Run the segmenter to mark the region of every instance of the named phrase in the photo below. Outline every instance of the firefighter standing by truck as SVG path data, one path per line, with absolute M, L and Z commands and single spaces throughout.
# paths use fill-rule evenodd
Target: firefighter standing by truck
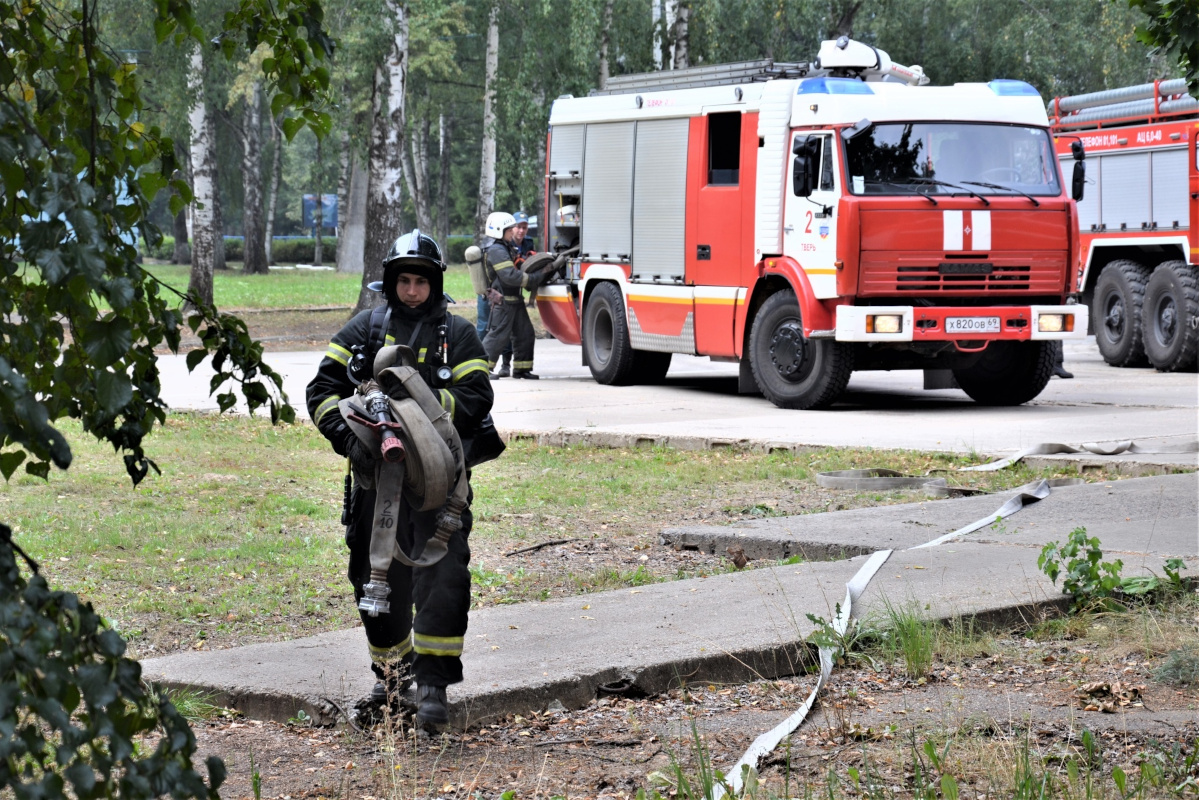
M 471 467 L 473 446 L 491 429 L 489 414 L 493 399 L 483 348 L 470 322 L 448 313 L 443 287 L 444 261 L 435 240 L 416 230 L 397 239 L 384 262 L 383 281 L 370 287 L 385 294 L 387 305 L 357 314 L 333 338 L 307 391 L 307 404 L 312 419 L 337 452 L 350 460 L 355 478 L 348 509 L 346 539 L 350 551 L 348 575 L 360 602 L 370 573 L 370 550 L 376 493 L 371 482 L 378 455 L 353 432 L 339 411 L 339 400 L 354 396 L 356 385 L 348 370 L 357 348 L 366 348 L 366 364 L 371 364 L 378 349 L 389 344 L 407 345 L 416 356 L 418 373 L 450 415 Z M 463 681 L 461 656 L 470 603 L 469 536 L 472 526 L 469 493 L 460 526 L 447 541 L 447 554 L 432 566 L 412 568 L 393 560 L 386 577 L 392 593 L 392 612 L 373 615 L 361 610 L 373 670 L 379 680 L 370 697 L 379 707 L 406 691 L 414 678 L 417 684 L 417 721 L 426 727 L 438 729 L 449 723 L 445 686 Z M 423 548 L 437 526 L 439 510 L 418 512 L 403 498 L 396 539 L 406 551 L 414 551 L 414 541 Z
M 484 265 L 491 282 L 491 297 L 497 301 L 491 312 L 491 322 L 483 343 L 487 356 L 489 370 L 494 369 L 506 345 L 511 342 L 513 348 L 512 377 L 516 379 L 539 379 L 532 371 L 535 335 L 522 294 L 523 290 L 535 290 L 545 278 L 541 275 L 529 275 L 522 271 L 518 263 L 521 258 L 521 238 L 524 232 L 513 214 L 494 212 L 487 219 L 483 252 Z M 499 372 L 491 374 L 493 379 L 501 377 Z

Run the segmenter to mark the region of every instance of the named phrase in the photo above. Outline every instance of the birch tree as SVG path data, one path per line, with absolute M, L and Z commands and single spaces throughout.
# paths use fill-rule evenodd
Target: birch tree
M 680 2 L 676 10 L 674 29 L 674 51 L 672 69 L 686 69 L 689 65 L 689 48 L 688 25 L 690 13 L 690 6 L 685 2 Z
M 216 195 L 215 170 L 215 144 L 212 140 L 212 126 L 204 90 L 204 59 L 201 45 L 197 44 L 192 47 L 188 77 L 188 89 L 193 99 L 189 116 L 190 138 L 190 156 L 192 164 L 193 220 L 191 266 L 188 288 L 188 294 L 203 304 L 211 305 L 213 301 L 213 273 L 217 254 L 214 224 L 214 208 Z
M 356 310 L 367 308 L 379 303 L 379 296 L 367 288 L 369 283 L 382 279 L 382 261 L 401 228 L 401 136 L 406 124 L 405 101 L 408 61 L 408 21 L 407 8 L 395 0 L 387 0 L 386 5 L 390 14 L 393 27 L 392 41 L 385 60 L 375 70 L 373 86 L 372 120 L 369 162 L 367 225 L 365 236 L 363 280 Z
M 598 88 L 602 90 L 606 88 L 610 76 L 609 53 L 611 38 L 614 4 L 614 0 L 605 0 L 602 22 L 600 43 L 599 58 Z
M 272 150 L 272 160 L 270 182 L 267 195 L 264 230 L 264 251 L 265 261 L 268 266 L 274 263 L 273 256 L 273 243 L 278 194 L 281 179 L 283 138 L 281 134 L 280 123 L 281 117 L 271 116 L 270 121 L 270 126 Z
M 499 48 L 499 4 L 493 4 L 489 14 L 485 61 L 483 132 L 479 189 L 475 218 L 475 235 L 482 235 L 488 214 L 493 210 L 496 182 L 496 118 L 495 99 Z
M 243 138 L 243 231 L 244 235 L 243 250 L 244 272 L 252 274 L 268 274 L 268 265 L 265 238 L 264 202 L 262 172 L 261 126 L 262 85 L 261 81 L 255 80 L 244 99 L 242 134 Z

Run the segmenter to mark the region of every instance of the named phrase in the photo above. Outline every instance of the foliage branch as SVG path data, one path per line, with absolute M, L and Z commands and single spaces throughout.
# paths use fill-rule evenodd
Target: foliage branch
M 120 797 L 133 799 L 164 797 L 214 800 L 227 772 L 220 757 L 207 759 L 207 783 L 191 764 L 197 742 L 185 719 L 164 695 L 148 692 L 141 682 L 141 665 L 124 655 L 126 646 L 119 633 L 107 628 L 100 616 L 73 593 L 51 590 L 35 564 L 12 542 L 9 528 L 0 524 L 0 787 L 6 787 L 16 800 Z M 15 557 L 20 554 L 33 574 L 26 579 Z
M 1129 7 L 1138 9 L 1146 15 L 1146 21 L 1137 27 L 1136 34 L 1139 41 L 1151 47 L 1173 56 L 1187 80 L 1189 93 L 1194 97 L 1198 96 L 1198 74 L 1197 51 L 1200 40 L 1200 3 L 1196 0 L 1128 0 Z
M 262 362 L 262 350 L 238 319 L 169 288 L 137 265 L 137 236 L 154 248 L 162 235 L 148 217 L 150 203 L 160 191 L 175 190 L 169 205 L 174 215 L 193 197 L 177 169 L 174 144 L 158 127 L 144 123 L 143 79 L 135 65 L 107 47 L 97 34 L 95 0 L 78 5 L 0 0 L 0 206 L 0 472 L 7 480 L 23 462 L 28 473 L 46 478 L 51 463 L 64 470 L 71 463 L 71 448 L 54 424 L 64 417 L 80 418 L 85 429 L 124 454 L 127 471 L 136 485 L 155 465 L 143 451 L 143 439 L 165 415 L 154 348 L 164 345 L 177 352 L 184 321 L 200 336 L 201 348 L 188 355 L 189 370 L 211 355 L 215 367 L 212 391 L 232 380 L 252 410 L 265 407 L 274 421 L 295 419 L 278 375 Z M 210 44 L 189 0 L 155 0 L 157 38 L 217 47 L 230 59 L 241 46 L 252 52 L 262 44 L 273 53 L 260 63 L 264 78 L 274 88 L 273 111 L 296 110 L 286 125 L 290 137 L 305 125 L 324 136 L 332 123 L 323 108 L 333 43 L 322 27 L 323 12 L 318 0 L 239 0 Z M 217 399 L 223 411 L 235 402 L 234 393 L 224 392 Z

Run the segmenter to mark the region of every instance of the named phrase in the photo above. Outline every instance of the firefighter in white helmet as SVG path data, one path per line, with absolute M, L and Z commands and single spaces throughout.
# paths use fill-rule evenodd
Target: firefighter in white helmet
M 485 267 L 492 289 L 491 295 L 495 302 L 491 314 L 491 321 L 483 343 L 487 355 L 489 370 L 493 370 L 501 354 L 510 340 L 513 348 L 512 377 L 516 379 L 538 379 L 537 375 L 532 372 L 535 334 L 522 295 L 523 290 L 535 290 L 544 278 L 545 273 L 527 276 L 516 263 L 520 255 L 521 242 L 517 237 L 520 231 L 514 215 L 503 212 L 494 212 L 487 217 L 483 251 Z M 493 380 L 501 376 L 492 372 Z

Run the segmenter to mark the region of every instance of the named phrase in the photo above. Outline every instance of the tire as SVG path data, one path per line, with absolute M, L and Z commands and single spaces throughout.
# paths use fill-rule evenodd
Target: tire
M 1161 263 L 1152 274 L 1146 286 L 1143 310 L 1143 336 L 1145 352 L 1151 364 L 1161 372 L 1195 372 L 1200 358 L 1200 332 L 1197 327 L 1197 319 L 1200 312 L 1196 268 L 1179 260 Z
M 631 382 L 650 385 L 663 383 L 671 364 L 672 352 L 663 352 L 634 350 L 634 365 L 631 371 Z
M 1106 265 L 1098 277 L 1094 292 L 1092 308 L 1097 346 L 1106 362 L 1117 367 L 1143 366 L 1147 363 L 1143 343 L 1142 313 L 1145 290 L 1149 277 L 1149 270 L 1140 264 L 1126 260 L 1115 260 Z
M 1056 359 L 1056 341 L 1033 341 L 1027 342 L 993 341 L 972 366 L 953 370 L 954 377 L 964 392 L 979 404 L 990 406 L 1011 406 L 1023 404 L 1037 397 L 1048 383 L 1053 373 Z
M 789 289 L 772 294 L 763 304 L 752 323 L 750 341 L 750 360 L 754 378 L 765 397 L 778 407 L 793 409 L 809 409 L 826 407 L 834 402 L 845 389 L 853 369 L 853 350 L 851 345 L 828 339 L 813 340 L 803 337 L 800 309 L 795 294 Z
M 621 292 L 615 284 L 605 282 L 598 285 L 590 294 L 584 311 L 583 328 L 583 344 L 592 376 L 599 383 L 605 385 L 627 385 L 631 382 L 635 360 L 628 333 L 628 324 Z

